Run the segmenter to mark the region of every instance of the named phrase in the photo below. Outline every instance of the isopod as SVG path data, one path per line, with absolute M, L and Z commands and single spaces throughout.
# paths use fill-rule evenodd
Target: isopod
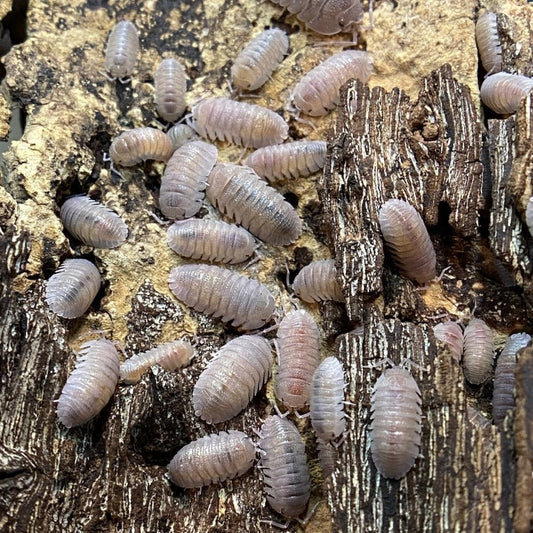
M 267 494 L 267 501 L 275 511 L 288 518 L 296 518 L 305 511 L 310 495 L 310 489 L 311 483 L 304 443 L 295 425 L 288 419 L 275 415 L 267 417 L 261 428 L 258 447 L 261 451 L 260 465 Z
M 452 321 L 448 321 L 435 325 L 433 329 L 435 337 L 442 342 L 448 345 L 452 356 L 457 362 L 460 362 L 462 357 L 464 341 L 463 331 L 460 325 Z
M 422 218 L 414 207 L 402 200 L 390 199 L 381 207 L 378 217 L 380 227 L 385 241 L 397 267 L 404 276 L 421 284 L 427 283 L 436 277 L 436 258 L 435 251 L 428 232 Z
M 84 314 L 91 304 L 98 292 L 101 284 L 101 277 L 97 268 L 89 261 L 85 259 L 67 259 L 49 279 L 46 286 L 46 301 L 51 310 L 58 315 L 64 318 L 76 318 Z
M 283 197 L 280 193 L 268 185 L 250 168 L 229 163 L 222 163 L 215 166 L 209 177 L 206 195 L 208 200 L 224 214 L 245 228 L 264 242 L 275 245 L 287 245 L 299 238 L 302 232 L 302 222 L 295 210 Z
M 306 177 L 323 168 L 326 159 L 327 143 L 324 141 L 297 141 L 288 143 L 260 148 L 249 155 L 245 161 L 245 165 L 251 167 L 259 176 L 264 177 L 271 183 L 285 179 L 301 177 Z
M 75 368 L 68 378 L 63 388 L 57 404 L 57 414 L 60 421 L 68 428 L 81 425 L 87 422 L 97 415 L 109 401 L 118 383 L 120 362 L 118 353 L 112 342 L 105 339 L 99 339 L 82 344 Z
M 289 408 L 299 410 L 309 404 L 313 375 L 321 360 L 320 345 L 320 334 L 317 324 L 311 315 L 304 310 L 298 310 L 287 313 L 280 323 L 277 333 L 278 364 L 276 368 L 275 387 L 276 396 Z
M 269 378 L 271 370 L 272 354 L 270 343 L 264 338 L 260 336 L 243 335 L 228 342 L 219 350 L 200 376 L 194 387 L 192 397 L 195 414 L 210 424 L 216 424 L 231 419 L 245 408 Z
M 105 54 L 105 71 L 114 79 L 123 80 L 132 74 L 136 63 L 139 50 L 139 39 L 137 30 L 134 24 L 131 22 L 123 20 L 115 25 L 108 38 Z
M 272 73 L 279 65 L 288 51 L 289 45 L 289 41 L 285 32 L 277 28 L 265 30 L 257 36 L 243 49 L 234 62 L 231 68 L 231 81 L 232 85 L 242 90 L 252 91 L 262 86 L 268 79 Z
M 72 197 L 66 200 L 61 207 L 60 216 L 63 224 L 69 233 L 84 244 L 98 248 L 114 248 L 120 246 L 126 239 L 128 235 L 128 228 L 120 216 L 100 203 L 85 195 Z
M 469 323 L 464 332 L 463 369 L 466 379 L 472 384 L 477 385 L 482 383 L 487 380 L 491 373 L 494 356 L 494 341 L 492 331 L 484 321 L 474 318 Z
M 163 344 L 145 352 L 139 353 L 133 356 L 120 365 L 120 378 L 127 384 L 135 384 L 140 380 L 143 373 L 149 368 L 157 364 L 169 372 L 176 370 L 185 366 L 189 363 L 194 354 L 194 349 L 189 341 L 180 339 Z
M 218 150 L 214 145 L 201 141 L 192 141 L 185 144 L 174 152 L 168 162 L 161 180 L 159 203 L 162 213 L 170 219 L 181 219 L 191 217 L 201 209 L 208 177 L 217 160 Z
M 496 13 L 490 12 L 484 12 L 479 17 L 476 23 L 475 29 L 475 33 L 477 45 L 482 64 L 485 70 L 492 74 L 502 70 L 502 48 L 498 32 L 498 19 Z
M 516 112 L 521 100 L 527 96 L 533 88 L 533 79 L 520 75 L 501 72 L 488 76 L 483 82 L 480 89 L 480 96 L 483 103 L 492 110 L 499 114 L 510 114 Z
M 192 107 L 193 127 L 203 138 L 216 139 L 247 147 L 257 148 L 269 145 L 282 143 L 288 136 L 288 126 L 284 119 L 273 111 L 258 105 L 235 101 L 225 98 L 205 98 Z
M 249 470 L 255 461 L 255 448 L 253 443 L 246 434 L 240 431 L 230 430 L 226 432 L 205 436 L 190 443 L 179 450 L 168 466 L 170 479 L 178 486 L 186 488 L 196 488 L 234 478 L 243 474 Z
M 337 280 L 337 272 L 334 260 L 329 259 L 312 262 L 301 269 L 295 278 L 292 287 L 295 294 L 304 301 L 310 303 L 326 300 L 331 300 L 339 302 L 344 302 L 344 296 L 341 288 Z
M 400 479 L 412 468 L 419 453 L 421 442 L 421 396 L 418 386 L 408 370 L 400 367 L 393 367 L 385 370 L 378 379 L 373 390 L 371 400 L 371 416 L 370 445 L 373 461 L 379 473 L 386 478 Z
M 198 134 L 189 126 L 185 124 L 176 124 L 167 131 L 167 134 L 171 140 L 174 150 L 176 150 L 188 142 L 195 140 L 198 140 Z
M 190 219 L 174 223 L 167 232 L 167 238 L 169 247 L 178 254 L 188 258 L 233 264 L 245 261 L 254 253 L 256 246 L 255 240 L 251 234 L 241 227 L 220 221 L 201 219 Z
M 510 336 L 507 341 L 497 361 L 494 380 L 493 399 L 493 419 L 495 424 L 499 424 L 503 423 L 507 411 L 513 409 L 515 404 L 514 397 L 515 370 L 518 351 L 528 345 L 531 340 L 531 336 L 525 333 L 518 333 Z
M 122 133 L 112 141 L 109 152 L 112 162 L 116 165 L 127 166 L 125 167 L 136 165 L 142 161 L 153 160 L 167 162 L 174 150 L 170 138 L 163 132 L 154 128 L 148 127 L 142 127 L 129 130 Z
M 323 479 L 327 479 L 333 472 L 335 468 L 335 465 L 338 454 L 337 449 L 331 442 L 327 442 L 317 439 L 318 456 L 322 470 Z
M 257 281 L 223 268 L 215 266 L 193 264 L 176 267 L 170 273 L 169 284 L 172 291 L 177 298 L 197 311 L 206 313 L 227 322 L 231 321 L 231 325 L 237 328 L 245 330 L 251 330 L 259 328 L 271 319 L 275 308 L 275 301 L 269 290 L 263 285 Z
M 298 110 L 310 116 L 323 116 L 336 107 L 340 99 L 340 89 L 349 79 L 356 78 L 365 84 L 372 73 L 373 67 L 370 56 L 367 52 L 356 50 L 346 50 L 335 54 L 321 63 L 305 75 L 296 85 L 291 93 L 290 100 L 293 106 Z
M 533 236 L 533 197 L 530 197 L 530 198 L 527 205 L 525 213 L 526 224 L 528 228 L 530 235 Z
M 154 78 L 156 108 L 159 116 L 168 122 L 174 122 L 182 115 L 186 107 L 185 97 L 186 89 L 186 76 L 185 69 L 179 61 L 173 58 L 168 58 L 161 61 L 157 68 Z

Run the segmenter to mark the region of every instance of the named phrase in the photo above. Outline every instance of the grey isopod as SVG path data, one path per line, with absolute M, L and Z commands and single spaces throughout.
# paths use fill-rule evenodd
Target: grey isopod
M 528 228 L 528 230 L 531 236 L 533 236 L 533 196 L 529 198 L 526 209 L 525 214 L 526 224 Z
M 228 342 L 219 350 L 200 376 L 194 387 L 192 397 L 195 414 L 208 423 L 215 424 L 231 419 L 245 408 L 269 378 L 271 370 L 272 352 L 269 341 L 258 335 L 243 335 Z
M 480 319 L 474 318 L 469 323 L 464 332 L 463 369 L 466 379 L 472 384 L 477 385 L 482 383 L 487 380 L 491 373 L 494 356 L 494 341 L 492 331 L 485 322 Z
M 206 313 L 227 322 L 231 321 L 231 325 L 237 328 L 249 331 L 260 327 L 270 320 L 275 308 L 275 301 L 269 290 L 263 285 L 257 281 L 223 268 L 206 265 L 184 265 L 174 268 L 170 273 L 169 284 L 172 291 L 177 298 L 197 311 Z
M 185 97 L 186 89 L 186 75 L 185 70 L 181 63 L 176 59 L 172 58 L 168 58 L 161 61 L 157 68 L 154 78 L 155 96 L 156 109 L 160 117 L 169 122 L 174 122 L 182 115 L 186 107 Z
M 192 141 L 185 144 L 174 152 L 169 160 L 161 179 L 161 184 L 159 202 L 160 209 L 165 216 L 172 219 L 181 219 L 191 217 L 201 209 L 208 177 L 216 162 L 218 155 L 218 150 L 214 145 L 201 141 Z
M 448 321 L 435 325 L 433 329 L 435 337 L 442 342 L 448 345 L 453 358 L 458 362 L 460 362 L 462 357 L 464 341 L 463 331 L 460 325 L 452 321 Z
M 174 150 L 176 150 L 188 142 L 195 140 L 198 140 L 198 134 L 189 126 L 185 124 L 176 124 L 167 131 L 167 134 L 171 140 Z
M 87 196 L 83 195 L 69 198 L 62 205 L 60 215 L 62 222 L 68 232 L 84 244 L 98 248 L 114 248 L 120 246 L 126 239 L 128 235 L 128 228 L 120 216 L 100 203 Z
M 131 22 L 123 20 L 116 24 L 109 35 L 106 47 L 105 56 L 105 70 L 112 78 L 122 80 L 131 75 L 134 69 L 136 63 L 139 50 L 139 39 L 137 30 L 134 24 Z
M 105 339 L 99 339 L 84 343 L 81 348 L 75 368 L 68 378 L 63 388 L 57 404 L 57 414 L 60 421 L 68 428 L 78 426 L 87 422 L 97 415 L 109 401 L 118 383 L 120 362 L 118 353 L 113 343 Z
M 97 268 L 89 261 L 85 259 L 67 259 L 49 279 L 46 286 L 46 301 L 51 310 L 61 317 L 70 319 L 79 317 L 88 309 L 97 294 L 101 284 L 101 277 Z
M 323 479 L 327 479 L 333 472 L 335 468 L 335 465 L 338 454 L 337 449 L 331 442 L 327 441 L 322 441 L 321 439 L 317 439 L 318 457 L 319 457 L 320 465 L 322 469 Z
M 240 476 L 249 470 L 253 464 L 255 457 L 255 448 L 253 443 L 245 433 L 238 431 L 230 430 L 226 432 L 205 436 L 190 443 L 178 451 L 168 466 L 170 478 L 178 486 L 186 488 L 196 488 Z
M 114 139 L 110 147 L 109 153 L 112 161 L 115 165 L 130 166 L 136 165 L 142 161 L 153 160 L 166 162 L 172 154 L 174 149 L 170 138 L 163 132 L 154 128 L 148 127 L 142 127 L 129 130 L 122 133 Z
M 265 242 L 274 245 L 287 245 L 299 238 L 302 232 L 302 223 L 294 208 L 286 201 L 281 194 L 261 180 L 253 170 L 247 167 L 228 163 L 222 163 L 215 166 L 209 177 L 206 195 L 208 200 L 223 213 Z
M 510 73 L 500 72 L 489 76 L 483 82 L 480 89 L 480 96 L 483 103 L 492 110 L 499 114 L 508 114 L 516 112 L 521 100 L 527 96 L 533 88 L 533 79 L 528 77 Z
M 344 302 L 344 296 L 341 288 L 337 280 L 337 272 L 334 260 L 329 259 L 312 262 L 301 269 L 295 278 L 292 287 L 295 294 L 304 301 L 310 303 L 326 300 L 331 300 L 339 302 Z
M 168 229 L 167 238 L 169 247 L 178 254 L 188 258 L 233 264 L 245 261 L 254 253 L 256 246 L 255 240 L 251 234 L 241 227 L 220 221 L 201 219 L 190 219 L 176 222 Z
M 498 31 L 498 18 L 496 13 L 490 12 L 484 12 L 479 17 L 476 23 L 475 29 L 475 33 L 477 45 L 482 64 L 485 70 L 490 74 L 502 71 L 502 49 Z

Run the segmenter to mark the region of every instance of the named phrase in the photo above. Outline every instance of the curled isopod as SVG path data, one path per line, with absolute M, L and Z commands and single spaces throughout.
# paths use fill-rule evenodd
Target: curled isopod
M 295 294 L 304 301 L 310 303 L 326 300 L 331 300 L 339 302 L 344 302 L 344 297 L 340 286 L 337 280 L 337 272 L 334 260 L 328 259 L 313 262 L 302 268 L 295 278 L 292 287 Z
M 234 264 L 245 261 L 254 253 L 256 246 L 253 236 L 241 227 L 223 222 L 203 219 L 188 219 L 190 220 L 179 221 L 170 226 L 167 234 L 168 244 L 170 248 L 180 255 L 189 258 Z
M 286 201 L 281 194 L 267 184 L 250 168 L 229 163 L 222 163 L 215 166 L 209 177 L 208 186 L 206 194 L 208 200 L 223 213 L 265 242 L 274 245 L 287 245 L 299 238 L 302 232 L 302 223 L 294 208 Z
M 298 110 L 310 116 L 323 116 L 336 107 L 340 99 L 340 89 L 349 79 L 356 78 L 365 84 L 372 73 L 373 67 L 370 56 L 367 52 L 355 50 L 345 50 L 330 57 L 321 63 L 309 72 L 297 83 L 292 92 L 290 98 L 292 105 Z
M 114 79 L 124 79 L 132 74 L 136 63 L 139 50 L 139 39 L 137 30 L 134 24 L 124 20 L 117 23 L 109 35 L 105 53 L 105 71 Z
M 163 132 L 154 128 L 148 127 L 142 127 L 129 130 L 122 133 L 112 141 L 109 152 L 112 162 L 117 165 L 126 166 L 132 166 L 147 160 L 153 160 L 167 162 L 173 152 L 173 147 L 170 138 Z
M 313 375 L 320 362 L 321 357 L 320 348 L 320 334 L 317 324 L 311 315 L 304 310 L 290 311 L 280 322 L 277 333 L 278 363 L 276 367 L 275 388 L 276 396 L 288 407 L 292 409 L 302 409 L 309 404 Z
M 525 214 L 526 224 L 528 228 L 530 235 L 533 236 L 533 197 L 530 197 L 530 198 L 527 205 Z
M 228 342 L 219 350 L 200 376 L 194 387 L 192 397 L 195 414 L 210 424 L 216 424 L 231 419 L 245 408 L 269 378 L 271 370 L 272 352 L 269 341 L 260 336 L 243 335 Z
M 247 147 L 257 148 L 269 145 L 282 143 L 288 136 L 288 126 L 284 119 L 273 111 L 258 105 L 235 101 L 225 98 L 205 98 L 192 107 L 193 127 L 203 138 L 216 139 Z
M 284 179 L 302 177 L 308 176 L 319 170 L 325 165 L 327 146 L 326 141 L 296 141 L 288 143 L 260 148 L 249 155 L 245 161 L 245 164 L 253 169 L 259 176 L 264 177 L 271 183 Z
M 245 433 L 233 430 L 222 432 L 205 436 L 190 443 L 178 451 L 168 466 L 170 479 L 177 485 L 186 488 L 196 488 L 234 478 L 243 474 L 249 470 L 253 464 L 255 457 L 255 448 L 253 443 Z
M 508 114 L 516 112 L 521 100 L 527 96 L 533 88 L 533 79 L 520 75 L 501 72 L 488 76 L 483 82 L 480 89 L 481 102 L 498 114 Z
M 502 48 L 498 32 L 498 18 L 496 13 L 490 12 L 484 12 L 479 17 L 476 23 L 475 29 L 475 33 L 477 45 L 482 64 L 485 70 L 491 74 L 502 71 Z
M 87 422 L 97 415 L 109 401 L 118 383 L 120 362 L 118 353 L 113 343 L 105 339 L 99 339 L 82 344 L 75 368 L 68 378 L 63 388 L 57 404 L 57 414 L 60 421 L 68 428 L 78 426 Z
M 436 277 L 436 257 L 434 248 L 422 218 L 414 207 L 402 200 L 390 199 L 380 209 L 378 219 L 384 239 L 397 267 L 404 276 L 421 284 L 427 283 Z
M 191 344 L 188 340 L 177 340 L 169 342 L 163 344 L 145 352 L 139 353 L 133 356 L 120 365 L 120 376 L 121 380 L 128 384 L 135 384 L 140 380 L 143 373 L 149 368 L 157 364 L 167 371 L 173 371 L 188 365 L 194 354 L 194 350 Z
M 387 368 L 378 379 L 373 390 L 371 400 L 371 422 L 370 445 L 373 461 L 379 473 L 386 478 L 400 479 L 412 468 L 419 453 L 421 441 L 421 419 L 422 415 L 420 390 L 412 376 L 406 369 L 399 367 Z
M 251 330 L 259 328 L 271 319 L 275 308 L 275 301 L 269 290 L 263 285 L 257 281 L 223 268 L 206 265 L 185 265 L 174 268 L 170 273 L 169 284 L 172 291 L 177 298 L 197 311 L 206 313 L 227 322 L 231 321 L 231 325 L 237 328 L 245 330 Z
M 436 325 L 433 328 L 435 337 L 442 342 L 448 345 L 453 358 L 458 362 L 460 362 L 462 357 L 464 341 L 463 332 L 462 328 L 455 322 L 451 321 L 447 321 Z
M 474 318 L 469 323 L 464 332 L 463 369 L 466 379 L 472 384 L 477 385 L 482 383 L 487 380 L 491 373 L 494 356 L 494 341 L 492 331 L 484 321 Z
M 205 193 L 208 177 L 217 160 L 218 150 L 214 145 L 201 141 L 192 141 L 185 144 L 174 152 L 168 162 L 161 180 L 159 204 L 162 213 L 169 218 L 174 219 L 190 218 L 200 210 Z
M 507 411 L 513 409 L 515 404 L 514 399 L 515 369 L 517 361 L 517 355 L 519 350 L 527 346 L 531 340 L 531 336 L 525 333 L 518 333 L 510 336 L 507 341 L 497 361 L 494 380 L 493 399 L 493 419 L 495 424 L 499 424 L 503 423 Z
M 56 272 L 48 281 L 46 287 L 46 301 L 51 310 L 58 315 L 64 318 L 76 318 L 84 314 L 91 304 L 99 290 L 101 283 L 101 277 L 97 268 L 89 261 L 85 259 L 66 259 Z
M 275 415 L 267 418 L 262 425 L 258 445 L 261 452 L 260 465 L 267 494 L 267 501 L 275 511 L 288 518 L 296 518 L 305 511 L 310 495 L 310 489 L 311 483 L 304 443 L 295 425 L 288 419 Z
M 154 78 L 155 94 L 155 100 L 157 111 L 160 117 L 169 122 L 174 122 L 182 115 L 186 107 L 185 97 L 186 89 L 186 75 L 185 70 L 181 63 L 177 60 L 172 58 L 168 58 L 161 61 L 157 68 Z
M 289 41 L 285 32 L 277 28 L 265 30 L 251 41 L 242 51 L 234 62 L 231 68 L 231 84 L 239 89 L 251 91 L 259 88 L 266 82 L 272 73 L 279 65 L 288 51 L 289 45 Z
M 176 150 L 185 144 L 189 142 L 194 140 L 198 140 L 198 134 L 189 126 L 185 124 L 176 124 L 170 128 L 167 132 L 167 134 L 171 140 L 174 150 Z
M 60 217 L 64 226 L 69 233 L 84 244 L 98 248 L 114 248 L 120 246 L 126 239 L 128 235 L 128 228 L 120 216 L 110 209 L 85 195 L 68 198 L 63 204 L 60 213 Z

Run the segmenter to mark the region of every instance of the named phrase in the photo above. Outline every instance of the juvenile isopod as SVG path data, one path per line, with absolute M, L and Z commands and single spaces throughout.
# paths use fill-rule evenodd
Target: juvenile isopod
M 231 322 L 232 326 L 245 330 L 253 330 L 259 328 L 271 319 L 275 308 L 275 301 L 269 290 L 263 285 L 257 281 L 223 268 L 214 266 L 193 264 L 176 267 L 170 273 L 169 284 L 172 291 L 177 298 L 197 311 L 212 315 L 216 318 L 220 317 L 223 322 Z
M 176 370 L 185 366 L 189 363 L 194 354 L 194 350 L 191 344 L 188 340 L 177 340 L 169 342 L 163 344 L 145 352 L 139 353 L 133 356 L 120 365 L 120 378 L 127 384 L 136 384 L 141 378 L 143 373 L 149 368 L 157 364 L 169 372 Z
M 168 58 L 161 61 L 157 68 L 154 78 L 156 108 L 160 117 L 169 122 L 174 122 L 182 115 L 186 107 L 185 97 L 186 89 L 186 75 L 185 70 L 181 63 L 177 60 L 172 58 Z
M 386 478 L 400 479 L 412 468 L 419 453 L 421 442 L 421 396 L 418 386 L 408 370 L 396 366 L 385 370 L 378 379 L 373 390 L 371 400 L 371 416 L 370 445 L 373 461 L 379 473 Z
M 442 342 L 448 345 L 453 358 L 458 362 L 460 362 L 462 357 L 464 341 L 463 331 L 460 325 L 452 321 L 448 321 L 435 325 L 433 329 L 435 337 Z
M 516 112 L 521 100 L 527 96 L 533 88 L 533 79 L 520 75 L 501 72 L 488 76 L 483 82 L 480 89 L 480 94 L 482 102 L 493 111 L 499 114 L 508 114 Z
M 243 49 L 234 62 L 231 68 L 231 81 L 232 85 L 241 90 L 252 91 L 262 86 L 268 79 L 272 73 L 279 65 L 288 51 L 289 45 L 289 41 L 285 32 L 277 28 L 265 30 L 257 36 Z
M 305 75 L 296 85 L 291 93 L 290 100 L 293 106 L 298 110 L 310 116 L 323 116 L 336 107 L 340 99 L 340 89 L 349 79 L 356 78 L 365 84 L 372 73 L 373 67 L 370 56 L 367 52 L 355 50 L 346 50 L 335 54 L 321 63 Z
M 120 216 L 100 203 L 85 195 L 68 198 L 63 204 L 60 213 L 60 217 L 64 226 L 69 233 L 84 244 L 98 248 L 114 248 L 120 246 L 126 239 L 128 235 L 128 228 Z
M 472 384 L 477 385 L 482 383 L 487 380 L 491 373 L 494 356 L 494 341 L 492 331 L 484 321 L 474 318 L 469 323 L 464 332 L 463 369 L 466 379 Z
M 215 166 L 209 177 L 206 195 L 208 200 L 224 214 L 245 228 L 264 242 L 275 245 L 287 245 L 299 238 L 302 232 L 302 223 L 294 208 L 286 201 L 281 194 L 261 180 L 253 170 L 247 167 L 228 163 L 222 163 Z
M 168 466 L 170 478 L 176 485 L 186 488 L 196 488 L 234 478 L 243 474 L 251 468 L 255 459 L 255 448 L 253 443 L 245 433 L 232 430 L 202 437 L 181 448 L 173 458 Z
M 174 150 L 170 138 L 163 132 L 154 128 L 148 127 L 142 127 L 129 130 L 122 133 L 112 141 L 109 152 L 112 162 L 116 165 L 127 166 L 125 167 L 136 165 L 142 161 L 153 160 L 167 162 Z
M 64 318 L 76 318 L 84 314 L 91 304 L 99 290 L 101 283 L 101 277 L 97 268 L 89 261 L 85 259 L 67 259 L 49 279 L 46 286 L 46 301 L 51 310 L 58 315 Z
M 259 176 L 264 177 L 271 183 L 285 179 L 301 177 L 306 177 L 323 168 L 326 158 L 327 145 L 326 141 L 297 141 L 288 143 L 260 148 L 249 155 L 245 161 L 245 165 L 251 167 Z
M 189 126 L 185 124 L 176 124 L 167 131 L 167 134 L 171 140 L 174 150 L 176 150 L 188 142 L 195 140 L 198 140 L 198 134 Z
M 477 45 L 482 64 L 485 70 L 490 74 L 502 71 L 502 48 L 498 32 L 498 18 L 496 13 L 490 12 L 484 12 L 479 17 L 476 23 L 475 29 L 475 33 Z
M 99 339 L 82 344 L 75 368 L 68 378 L 63 388 L 57 404 L 57 414 L 60 421 L 68 428 L 81 425 L 87 422 L 97 415 L 109 401 L 118 383 L 120 362 L 118 353 L 112 342 L 105 339 Z
M 434 248 L 423 220 L 415 208 L 405 201 L 396 199 L 390 199 L 380 209 L 378 219 L 382 234 L 395 263 L 402 275 L 421 284 L 427 283 L 436 277 L 436 257 Z
M 170 219 L 181 219 L 191 217 L 201 209 L 208 177 L 217 160 L 218 150 L 214 145 L 201 141 L 192 141 L 185 144 L 174 152 L 168 162 L 161 180 L 159 203 L 162 213 Z
M 192 107 L 193 126 L 202 138 L 216 139 L 247 147 L 257 148 L 269 145 L 282 143 L 288 136 L 288 125 L 282 117 L 273 111 L 257 105 L 240 102 L 224 98 L 205 98 Z
M 323 479 L 327 479 L 333 472 L 335 468 L 335 465 L 338 454 L 337 449 L 331 442 L 327 441 L 322 441 L 321 439 L 317 439 L 318 456 L 322 470 Z
M 292 287 L 295 294 L 304 301 L 310 303 L 326 300 L 331 300 L 339 302 L 344 302 L 344 296 L 341 288 L 337 280 L 337 272 L 334 260 L 330 259 L 314 261 L 302 268 L 295 278 Z
M 216 424 L 231 419 L 245 408 L 269 378 L 271 370 L 272 354 L 270 343 L 264 338 L 260 336 L 243 335 L 228 342 L 219 350 L 200 376 L 194 387 L 192 397 L 195 414 L 210 424 Z
M 256 246 L 255 240 L 251 234 L 241 227 L 220 221 L 201 219 L 190 219 L 174 223 L 167 232 L 167 238 L 169 247 L 178 254 L 188 258 L 233 264 L 245 261 L 254 253 Z
M 525 214 L 526 222 L 530 235 L 533 236 L 533 197 L 530 197 L 530 198 L 527 205 Z
M 122 80 L 126 78 L 132 74 L 136 63 L 139 50 L 139 39 L 137 30 L 134 24 L 124 20 L 117 23 L 109 35 L 105 53 L 105 69 L 111 78 Z

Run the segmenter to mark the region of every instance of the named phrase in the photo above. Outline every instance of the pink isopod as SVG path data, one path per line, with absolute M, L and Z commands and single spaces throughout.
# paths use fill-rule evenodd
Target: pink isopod
M 292 287 L 295 294 L 305 302 L 312 303 L 327 300 L 331 300 L 339 302 L 344 302 L 344 296 L 341 288 L 337 280 L 337 272 L 334 260 L 330 259 L 314 261 L 302 268 L 295 278 Z
M 524 98 L 530 93 L 533 88 L 533 79 L 522 75 L 499 72 L 486 77 L 480 88 L 480 95 L 482 103 L 498 114 L 510 114 L 516 112 L 521 101 Z
M 137 30 L 134 24 L 128 21 L 123 20 L 115 25 L 108 38 L 105 54 L 105 71 L 114 79 L 118 78 L 120 82 L 132 74 L 136 63 L 139 50 L 139 39 Z
M 466 379 L 471 383 L 475 385 L 479 385 L 488 379 L 491 373 L 495 352 L 493 333 L 486 323 L 480 319 L 474 318 L 469 323 L 464 332 L 463 369 Z
M 484 12 L 479 17 L 476 23 L 475 29 L 475 33 L 477 45 L 482 64 L 485 70 L 491 74 L 502 70 L 502 48 L 498 32 L 498 18 L 496 13 L 490 12 Z
M 179 61 L 173 58 L 168 58 L 161 61 L 157 68 L 154 78 L 156 108 L 160 117 L 169 122 L 174 122 L 182 115 L 186 107 L 185 97 L 186 89 L 186 76 L 185 69 Z
M 142 161 L 153 160 L 167 162 L 174 150 L 172 143 L 169 137 L 163 132 L 154 128 L 148 127 L 142 127 L 129 130 L 122 133 L 114 139 L 110 147 L 109 153 L 113 164 L 127 167 L 135 165 Z
M 198 134 L 189 126 L 185 124 L 176 124 L 170 128 L 167 132 L 167 134 L 171 140 L 174 150 L 176 150 L 188 142 L 199 139 Z
M 435 337 L 442 342 L 448 345 L 453 358 L 458 362 L 460 362 L 462 357 L 464 341 L 463 331 L 460 325 L 452 321 L 448 321 L 435 325 L 433 329 Z

